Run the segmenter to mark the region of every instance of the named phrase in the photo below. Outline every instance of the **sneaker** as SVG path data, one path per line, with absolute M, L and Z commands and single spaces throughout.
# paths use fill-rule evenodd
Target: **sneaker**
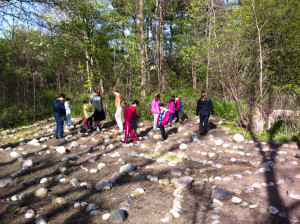
M 74 128 L 73 124 L 72 126 L 71 124 L 70 128 Z
M 300 158 L 300 154 L 296 154 L 295 156 L 296 158 Z
M 100 132 L 100 128 L 98 126 L 96 129 L 97 132 Z
M 120 142 L 123 144 L 128 144 L 128 142 L 122 141 Z
M 55 137 L 55 139 L 59 139 L 59 137 Z

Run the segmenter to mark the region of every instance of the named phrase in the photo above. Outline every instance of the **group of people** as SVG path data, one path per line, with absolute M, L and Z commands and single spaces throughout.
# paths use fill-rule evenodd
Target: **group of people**
M 156 130 L 159 126 L 161 134 L 161 141 L 167 140 L 167 136 L 165 132 L 165 126 L 168 125 L 173 126 L 173 123 L 178 122 L 182 122 L 181 116 L 184 107 L 179 97 L 177 96 L 171 96 L 171 97 L 165 106 L 160 99 L 160 94 L 157 94 L 151 102 L 151 112 L 154 118 L 153 125 L 153 130 Z M 116 88 L 113 92 L 115 96 L 115 109 L 116 107 L 115 119 L 120 132 L 124 132 L 124 140 L 121 142 L 125 144 L 129 142 L 130 134 L 134 143 L 137 142 L 137 112 L 136 108 L 139 104 L 139 100 L 134 100 L 130 107 Z M 103 104 L 99 89 L 95 89 L 89 98 L 89 102 L 83 101 L 84 122 L 84 126 L 87 132 L 91 132 L 94 123 L 96 130 L 100 132 L 100 122 L 106 119 L 105 112 L 103 108 Z M 66 127 L 68 123 L 72 129 L 73 126 L 71 120 L 71 115 L 70 98 L 66 98 L 65 104 L 61 103 L 65 99 L 65 95 L 61 93 L 53 102 L 53 115 L 57 124 L 55 132 L 55 138 L 60 138 L 62 142 L 65 141 L 63 137 L 63 121 Z M 197 103 L 196 113 L 200 118 L 200 133 L 205 134 L 208 130 L 208 122 L 209 116 L 213 114 L 213 108 L 211 100 L 208 98 L 207 93 L 203 91 Z M 122 116 L 122 112 L 125 124 L 123 126 Z

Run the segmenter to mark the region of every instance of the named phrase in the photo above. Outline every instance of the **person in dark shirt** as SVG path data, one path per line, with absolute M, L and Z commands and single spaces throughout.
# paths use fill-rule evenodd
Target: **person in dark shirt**
M 58 131 L 59 133 L 59 137 L 61 142 L 64 142 L 65 140 L 63 137 L 63 117 L 67 116 L 66 115 L 66 112 L 64 104 L 62 102 L 66 96 L 62 93 L 58 95 L 58 98 L 53 101 L 53 115 L 55 119 L 57 125 L 56 126 L 55 134 L 54 136 L 57 140 L 58 138 Z
M 213 108 L 211 100 L 208 97 L 206 92 L 204 91 L 202 91 L 201 96 L 198 101 L 197 104 L 196 114 L 199 116 L 200 116 L 200 125 L 203 125 L 204 123 L 204 127 L 207 133 L 208 130 L 208 124 L 209 116 L 212 115 L 213 115 Z

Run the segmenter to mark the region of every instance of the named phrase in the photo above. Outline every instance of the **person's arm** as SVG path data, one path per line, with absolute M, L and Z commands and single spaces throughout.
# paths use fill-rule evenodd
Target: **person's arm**
M 211 99 L 209 102 L 210 102 L 210 103 L 211 112 L 210 110 L 211 114 L 212 116 L 214 112 L 213 111 L 213 107 Z
M 196 115 L 199 115 L 200 111 L 200 100 L 198 100 L 197 105 L 196 111 Z
M 62 116 L 65 116 L 66 115 L 66 111 L 65 107 L 63 103 L 59 103 L 59 110 Z

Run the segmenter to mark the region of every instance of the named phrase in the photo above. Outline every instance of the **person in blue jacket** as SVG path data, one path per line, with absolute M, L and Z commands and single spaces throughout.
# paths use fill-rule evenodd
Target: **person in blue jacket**
M 208 124 L 209 116 L 212 115 L 213 115 L 213 106 L 211 101 L 208 97 L 206 92 L 204 91 L 202 91 L 201 96 L 197 103 L 196 115 L 200 116 L 200 125 L 201 127 L 204 123 L 204 127 L 207 133 L 208 130 Z
M 55 119 L 57 125 L 56 126 L 55 134 L 54 136 L 57 140 L 58 138 L 58 131 L 59 133 L 59 137 L 61 141 L 62 142 L 66 140 L 63 137 L 63 117 L 67 116 L 66 115 L 66 112 L 64 104 L 62 102 L 66 96 L 62 93 L 58 95 L 58 98 L 53 101 L 53 115 Z

